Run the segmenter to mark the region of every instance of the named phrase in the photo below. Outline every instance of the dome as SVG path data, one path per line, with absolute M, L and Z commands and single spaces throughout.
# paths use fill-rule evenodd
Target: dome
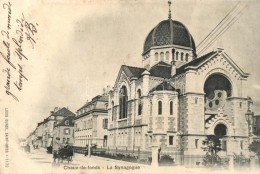
M 166 19 L 168 20 L 161 21 L 156 27 L 152 29 L 146 38 L 144 45 L 143 54 L 148 51 L 151 47 L 156 46 L 175 45 L 191 48 L 195 55 L 196 51 L 195 43 L 193 39 L 193 38 L 186 27 L 180 22 L 170 19 Z

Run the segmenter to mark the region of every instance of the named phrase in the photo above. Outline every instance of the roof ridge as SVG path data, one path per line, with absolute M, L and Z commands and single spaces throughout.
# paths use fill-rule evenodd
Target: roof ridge
M 197 59 L 201 58 L 211 53 L 216 52 L 218 51 L 213 50 L 209 52 L 200 56 L 201 57 L 195 58 Z M 194 60 L 195 60 L 195 59 L 194 58 Z
M 202 56 L 192 60 L 192 61 L 189 62 L 177 68 L 176 72 L 178 72 L 175 74 L 179 74 L 183 72 L 183 70 L 184 72 L 186 68 L 190 66 L 197 66 L 197 64 L 202 62 L 208 59 L 217 53 L 219 52 L 216 51 L 212 51 Z
M 159 62 L 152 66 L 150 69 L 151 70 L 161 63 L 167 64 L 165 65 L 161 64 L 161 65 L 166 66 L 166 65 L 171 66 L 171 65 L 163 61 L 159 61 Z
M 144 68 L 134 66 L 124 65 L 121 66 L 131 67 L 133 68 L 146 69 Z

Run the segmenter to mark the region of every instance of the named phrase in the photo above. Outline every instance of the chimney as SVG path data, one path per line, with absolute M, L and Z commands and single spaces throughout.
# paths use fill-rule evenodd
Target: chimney
M 57 112 L 60 108 L 59 107 L 55 107 L 54 110 L 54 112 Z
M 225 49 L 222 48 L 217 48 L 217 52 L 220 53 Z
M 174 76 L 176 73 L 176 66 L 175 61 L 172 61 L 171 64 L 171 76 Z
M 107 85 L 107 92 L 108 94 L 110 90 L 110 86 L 108 85 Z

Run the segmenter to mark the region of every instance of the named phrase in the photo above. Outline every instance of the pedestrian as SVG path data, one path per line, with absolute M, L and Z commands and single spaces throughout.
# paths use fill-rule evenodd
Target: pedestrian
M 30 146 L 28 142 L 26 146 L 26 150 L 29 154 L 30 152 Z
M 57 161 L 59 165 L 59 160 L 60 160 L 59 157 L 60 159 L 59 154 L 59 149 L 61 148 L 61 144 L 60 141 L 59 143 L 60 139 L 59 137 L 55 137 L 57 138 L 53 140 L 53 150 L 52 148 L 53 152 L 53 163 L 56 163 L 56 158 L 58 161 Z
M 89 155 L 88 154 L 88 143 L 86 146 L 85 156 Z

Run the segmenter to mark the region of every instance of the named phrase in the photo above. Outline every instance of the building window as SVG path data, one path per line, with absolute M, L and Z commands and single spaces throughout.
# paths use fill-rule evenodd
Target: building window
M 70 133 L 70 129 L 68 128 L 66 129 L 64 129 L 64 133 L 65 135 L 69 135 Z
M 138 102 L 138 115 L 141 115 L 142 113 L 142 109 L 141 96 L 141 91 L 139 88 L 137 92 Z
M 199 98 L 195 97 L 195 104 L 197 104 L 198 99 Z
M 120 117 L 118 118 L 122 119 L 123 118 L 127 118 L 127 100 L 128 102 L 127 90 L 125 86 L 122 86 L 121 90 L 120 88 L 119 97 L 119 101 Z
M 93 119 L 90 119 L 90 129 L 94 128 L 93 127 Z
M 242 151 L 243 149 L 243 141 L 240 141 L 240 147 Z
M 179 52 L 176 52 L 176 60 L 178 60 L 179 56 Z
M 162 101 L 159 101 L 158 104 L 158 115 L 161 115 L 162 113 Z
M 186 62 L 188 62 L 188 57 L 189 57 L 188 53 L 186 53 L 186 57 L 185 58 Z
M 141 90 L 139 88 L 137 91 L 137 98 L 140 99 L 141 97 Z
M 242 102 L 240 102 L 240 108 L 242 108 Z
M 173 101 L 171 101 L 170 104 L 170 115 L 173 115 Z
M 166 55 L 166 61 L 169 61 L 169 52 L 167 50 Z
M 103 119 L 103 129 L 107 129 L 108 127 L 108 119 Z
M 140 102 L 138 105 L 138 115 L 142 115 L 142 104 Z
M 67 143 L 71 142 L 70 141 L 70 138 L 67 138 Z
M 197 150 L 198 148 L 198 143 L 199 139 L 195 139 L 195 146 Z
M 173 145 L 173 136 L 169 136 L 169 145 Z
M 69 120 L 66 120 L 65 123 L 66 126 L 70 125 L 69 124 Z
M 181 61 L 183 61 L 184 53 L 181 53 Z
M 63 138 L 63 143 L 66 143 L 66 138 Z
M 172 60 L 174 60 L 175 56 L 174 58 L 175 53 L 175 49 L 172 49 Z
M 156 51 L 155 56 L 155 61 L 158 61 L 158 53 Z
M 164 53 L 162 51 L 160 54 L 160 60 L 163 61 L 164 59 Z
M 111 108 L 112 118 L 112 122 L 114 119 L 114 101 L 112 101 Z

